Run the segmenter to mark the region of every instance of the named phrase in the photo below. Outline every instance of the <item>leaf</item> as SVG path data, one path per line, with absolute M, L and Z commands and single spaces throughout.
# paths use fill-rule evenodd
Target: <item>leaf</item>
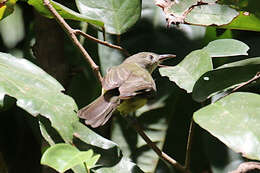
M 100 155 L 97 155 L 93 156 L 93 152 L 92 150 L 84 151 L 80 151 L 75 147 L 71 145 L 67 144 L 60 143 L 53 146 L 52 146 L 45 151 L 41 159 L 41 164 L 43 164 L 49 166 L 53 168 L 59 172 L 64 172 L 72 168 L 77 165 L 81 164 L 85 162 L 88 169 L 89 169 L 94 166 L 98 159 L 99 159 Z
M 14 48 L 24 37 L 25 36 L 24 25 L 23 20 L 24 22 L 22 11 L 20 7 L 16 5 L 15 4 L 12 8 L 14 9 L 14 12 L 9 16 L 0 22 L 0 33 L 2 37 L 2 39 L 6 47 L 10 48 Z
M 221 91 L 221 92 L 226 91 L 235 87 L 242 83 L 247 81 L 253 78 L 259 70 L 260 68 L 260 58 L 252 58 L 240 61 L 239 61 L 232 63 L 226 64 L 222 66 L 217 69 L 210 71 L 202 75 L 196 83 L 193 89 L 193 91 L 192 96 L 194 100 L 200 102 L 204 101 L 217 93 Z
M 101 21 L 95 19 L 90 16 L 83 15 L 76 12 L 52 0 L 50 1 L 53 6 L 61 16 L 61 17 L 65 19 L 69 19 L 79 21 L 83 21 L 97 26 L 102 27 L 104 26 L 104 23 Z M 43 1 L 44 0 L 28 0 L 27 2 L 28 4 L 33 6 L 38 12 L 44 16 L 49 18 L 53 18 L 53 16 L 48 9 L 44 6 Z
M 73 133 L 71 123 L 78 120 L 75 112 L 73 111 L 77 110 L 77 106 L 72 98 L 60 92 L 65 89 L 53 78 L 41 69 L 25 59 L 17 58 L 8 54 L 4 53 L 0 53 L 0 95 L 8 95 L 13 97 L 17 99 L 17 105 L 25 110 L 34 116 L 40 114 L 51 120 L 52 125 L 60 134 L 66 142 L 71 142 Z
M 258 17 L 253 13 L 242 11 L 241 11 L 239 15 L 230 23 L 228 25 L 224 25 L 223 28 L 232 29 L 244 30 L 255 31 L 260 31 L 260 21 L 259 17 Z
M 184 60 L 177 65 L 172 67 L 168 67 L 160 68 L 159 70 L 161 75 L 169 77 L 171 81 L 175 82 L 179 87 L 185 89 L 188 93 L 192 92 L 193 87 L 195 83 L 199 78 L 201 75 L 208 71 L 213 69 L 211 58 L 207 52 L 203 50 L 197 50 L 192 52 L 184 58 Z
M 212 4 L 208 5 L 203 5 L 194 7 L 185 19 L 185 22 L 192 24 L 209 26 L 212 25 L 216 25 L 218 26 L 230 23 L 235 17 L 239 15 L 239 14 L 236 10 L 232 9 L 225 5 L 214 4 L 210 5 Z
M 210 56 L 213 57 L 223 57 L 241 55 L 248 55 L 247 52 L 249 49 L 249 47 L 244 43 L 240 41 L 233 39 L 219 39 L 209 43 L 206 47 L 203 48 L 203 50 L 207 51 Z
M 122 157 L 120 161 L 120 162 L 115 165 L 108 167 L 99 168 L 95 170 L 93 170 L 93 172 L 98 173 L 120 173 L 118 172 L 123 173 L 144 173 L 143 171 L 127 158 L 126 157 Z
M 1 20 L 13 13 L 14 9 L 14 5 L 15 6 L 17 0 L 3 0 L 5 1 L 1 1 L 0 4 L 0 20 Z
M 120 35 L 121 34 L 125 32 L 131 27 L 135 24 L 140 17 L 141 13 L 141 0 L 94 0 L 96 1 L 88 0 L 76 0 L 76 4 L 80 12 L 86 16 L 89 16 L 94 19 L 99 20 L 104 22 L 105 30 L 107 33 Z
M 212 104 L 201 109 L 194 113 L 194 119 L 196 123 L 216 137 L 232 149 L 237 152 L 242 153 L 243 156 L 249 158 L 249 159 L 260 160 L 260 151 L 258 150 L 260 146 L 260 133 L 259 129 L 260 121 L 260 95 L 251 93 L 246 93 L 238 92 L 225 97 L 222 99 Z

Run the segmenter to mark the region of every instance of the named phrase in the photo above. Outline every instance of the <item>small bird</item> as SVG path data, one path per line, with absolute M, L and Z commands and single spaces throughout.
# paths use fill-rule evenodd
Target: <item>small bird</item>
M 148 98 L 156 92 L 156 86 L 151 74 L 158 65 L 164 60 L 170 58 L 174 57 L 176 56 L 171 54 L 159 55 L 154 53 L 148 52 L 142 52 L 136 54 L 129 57 L 121 64 L 117 66 L 110 68 L 107 72 L 106 76 L 103 78 L 102 83 L 103 93 L 98 98 L 88 105 L 84 107 L 78 111 L 78 116 L 83 119 L 85 119 L 85 123 L 90 126 L 94 128 L 104 125 L 109 119 L 117 108 L 121 114 L 127 114 L 136 110 L 146 104 Z

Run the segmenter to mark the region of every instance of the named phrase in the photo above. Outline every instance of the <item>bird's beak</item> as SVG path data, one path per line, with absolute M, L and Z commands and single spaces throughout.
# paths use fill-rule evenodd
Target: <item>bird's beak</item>
M 161 62 L 167 59 L 176 57 L 176 55 L 170 54 L 165 54 L 163 55 L 159 55 L 159 62 Z

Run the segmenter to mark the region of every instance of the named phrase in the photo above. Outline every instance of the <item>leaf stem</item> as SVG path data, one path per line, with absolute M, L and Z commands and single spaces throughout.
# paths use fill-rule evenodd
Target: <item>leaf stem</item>
M 139 124 L 135 118 L 128 116 L 126 118 L 130 123 L 132 126 L 136 131 L 145 141 L 155 152 L 161 159 L 169 163 L 174 167 L 180 171 L 184 173 L 190 173 L 190 171 L 185 169 L 182 165 L 165 153 L 159 149 L 156 145 L 144 132 L 142 128 Z
M 231 93 L 232 93 L 245 86 L 259 79 L 260 77 L 260 72 L 257 72 L 255 76 L 249 80 L 241 84 L 232 90 Z
M 126 56 L 130 56 L 130 55 L 127 50 L 126 50 L 120 46 L 109 43 L 110 42 L 100 40 L 88 34 L 83 32 L 80 30 L 74 30 L 75 35 L 76 34 L 79 34 L 90 40 L 94 41 L 101 44 L 111 48 L 117 49 L 123 52 Z
M 194 128 L 195 126 L 193 118 L 192 117 L 190 124 L 188 139 L 187 143 L 186 152 L 185 163 L 185 167 L 184 165 L 185 170 L 189 170 L 190 166 L 191 151 L 192 141 L 194 134 Z

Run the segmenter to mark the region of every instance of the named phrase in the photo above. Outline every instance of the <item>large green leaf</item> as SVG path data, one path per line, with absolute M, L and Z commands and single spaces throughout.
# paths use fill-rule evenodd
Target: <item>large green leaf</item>
M 196 50 L 187 55 L 184 60 L 177 65 L 172 67 L 168 67 L 160 68 L 159 70 L 161 75 L 169 77 L 171 81 L 175 82 L 179 87 L 185 89 L 188 93 L 192 92 L 193 87 L 195 83 L 199 78 L 201 75 L 208 71 L 213 69 L 211 58 L 207 52 L 203 50 Z
M 219 39 L 211 42 L 205 47 L 202 49 L 207 51 L 211 57 L 224 57 L 229 56 L 244 55 L 248 55 L 247 52 L 249 49 L 249 47 L 244 43 L 240 41 L 233 39 Z
M 198 81 L 196 83 L 193 89 L 193 93 L 192 95 L 194 100 L 201 102 L 221 91 L 222 92 L 235 87 L 242 83 L 247 81 L 253 78 L 256 74 L 256 73 L 260 71 L 260 58 L 251 58 L 245 60 L 239 61 L 221 66 L 217 69 L 208 72 L 202 75 Z
M 91 16 L 88 16 L 80 14 L 54 1 L 51 1 L 51 3 L 53 6 L 64 19 L 69 19 L 79 21 L 83 21 L 97 26 L 102 27 L 104 26 L 104 23 L 101 21 L 94 18 L 91 18 Z M 48 9 L 44 6 L 43 1 L 44 0 L 27 0 L 28 4 L 32 5 L 39 13 L 47 17 L 52 18 L 53 18 L 53 16 Z
M 96 1 L 90 0 L 76 0 L 76 3 L 78 8 L 81 13 L 94 19 L 99 20 L 104 22 L 105 26 L 105 31 L 112 34 L 116 34 L 119 35 L 127 31 L 130 27 L 134 25 L 139 18 L 141 14 L 141 0 L 94 0 Z
M 30 62 L 24 59 L 15 57 L 5 53 L 0 53 L 0 95 L 8 95 L 13 97 L 17 99 L 17 105 L 25 110 L 34 116 L 40 114 L 51 120 L 52 125 L 60 134 L 64 140 L 68 142 L 72 142 L 73 132 L 72 128 L 71 123 L 78 120 L 75 112 L 73 111 L 77 110 L 77 106 L 72 98 L 60 92 L 65 89 L 53 78 L 41 69 Z
M 51 167 L 60 172 L 64 172 L 78 165 L 85 163 L 88 169 L 92 168 L 96 163 L 100 156 L 101 155 L 94 155 L 93 151 L 92 150 L 84 151 L 79 151 L 76 147 L 69 144 L 65 144 L 62 143 L 52 146 L 45 151 L 41 159 L 41 164 L 43 164 Z
M 260 131 L 259 127 L 260 123 L 260 95 L 251 93 L 241 93 L 237 92 L 239 93 L 234 93 L 212 104 L 201 109 L 194 113 L 194 118 L 195 122 L 208 131 L 214 136 L 221 140 L 225 144 L 237 152 L 242 153 L 243 156 L 252 159 L 260 160 Z
M 205 25 L 207 26 L 212 25 L 216 25 L 218 26 L 230 23 L 239 13 L 236 10 L 232 9 L 225 5 L 213 4 L 211 5 L 207 5 L 197 6 L 193 9 L 191 11 L 186 17 L 185 20 L 185 22 L 192 24 L 201 25 Z

